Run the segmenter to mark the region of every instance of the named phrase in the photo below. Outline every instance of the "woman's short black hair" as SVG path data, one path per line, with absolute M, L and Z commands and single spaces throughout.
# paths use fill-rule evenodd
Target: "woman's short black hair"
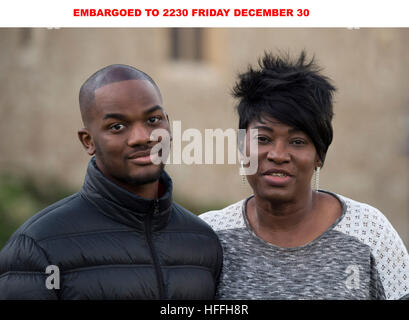
M 306 133 L 312 140 L 323 165 L 327 150 L 332 141 L 333 131 L 331 123 L 333 116 L 332 98 L 336 89 L 328 78 L 320 74 L 320 69 L 315 63 L 313 58 L 307 62 L 305 51 L 302 51 L 297 60 L 291 60 L 288 54 L 276 56 L 270 53 L 265 53 L 258 63 L 260 69 L 254 69 L 250 66 L 246 72 L 241 74 L 232 91 L 233 97 L 240 99 L 237 108 L 239 119 L 239 129 L 247 129 L 249 124 L 254 120 L 263 122 L 263 117 L 270 116 L 285 124 L 296 128 Z

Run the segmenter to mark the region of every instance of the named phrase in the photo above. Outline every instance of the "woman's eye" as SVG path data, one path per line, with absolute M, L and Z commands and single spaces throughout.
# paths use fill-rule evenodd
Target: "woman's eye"
M 267 137 L 263 136 L 257 136 L 256 138 L 259 143 L 267 143 L 269 140 Z
M 304 140 L 300 139 L 294 139 L 291 143 L 296 145 L 300 145 L 305 144 Z

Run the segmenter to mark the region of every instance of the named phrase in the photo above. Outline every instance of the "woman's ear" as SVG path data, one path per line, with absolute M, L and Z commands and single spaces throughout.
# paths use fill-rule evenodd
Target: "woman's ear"
M 88 129 L 84 128 L 78 130 L 78 136 L 80 141 L 87 153 L 91 156 L 95 154 L 95 146 L 92 137 L 89 132 Z
M 323 165 L 323 164 L 322 160 L 318 157 L 317 156 L 316 165 L 315 163 L 315 168 L 319 167 L 320 169 Z

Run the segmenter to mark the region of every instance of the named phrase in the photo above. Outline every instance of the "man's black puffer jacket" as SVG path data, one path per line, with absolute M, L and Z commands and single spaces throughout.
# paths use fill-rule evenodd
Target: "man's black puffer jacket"
M 113 183 L 102 175 L 95 165 L 95 158 L 91 159 L 83 187 L 80 192 L 51 205 L 31 218 L 17 230 L 0 253 L 0 299 L 213 299 L 222 261 L 222 250 L 216 235 L 207 224 L 185 209 L 172 202 L 172 181 L 164 171 L 161 177 L 161 183 L 165 189 L 165 193 L 159 200 L 149 200 L 138 197 Z M 48 265 L 57 265 L 60 271 L 60 289 L 46 289 L 46 278 L 57 273 L 45 273 Z

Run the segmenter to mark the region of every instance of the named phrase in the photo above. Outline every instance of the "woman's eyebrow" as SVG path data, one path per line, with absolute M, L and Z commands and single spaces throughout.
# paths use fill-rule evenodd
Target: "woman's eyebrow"
M 288 131 L 288 133 L 303 133 L 304 135 L 304 131 L 301 130 L 297 128 L 290 128 Z
M 272 132 L 273 132 L 275 131 L 271 128 L 267 126 L 259 125 L 257 126 L 255 126 L 249 129 L 251 129 L 264 130 Z

